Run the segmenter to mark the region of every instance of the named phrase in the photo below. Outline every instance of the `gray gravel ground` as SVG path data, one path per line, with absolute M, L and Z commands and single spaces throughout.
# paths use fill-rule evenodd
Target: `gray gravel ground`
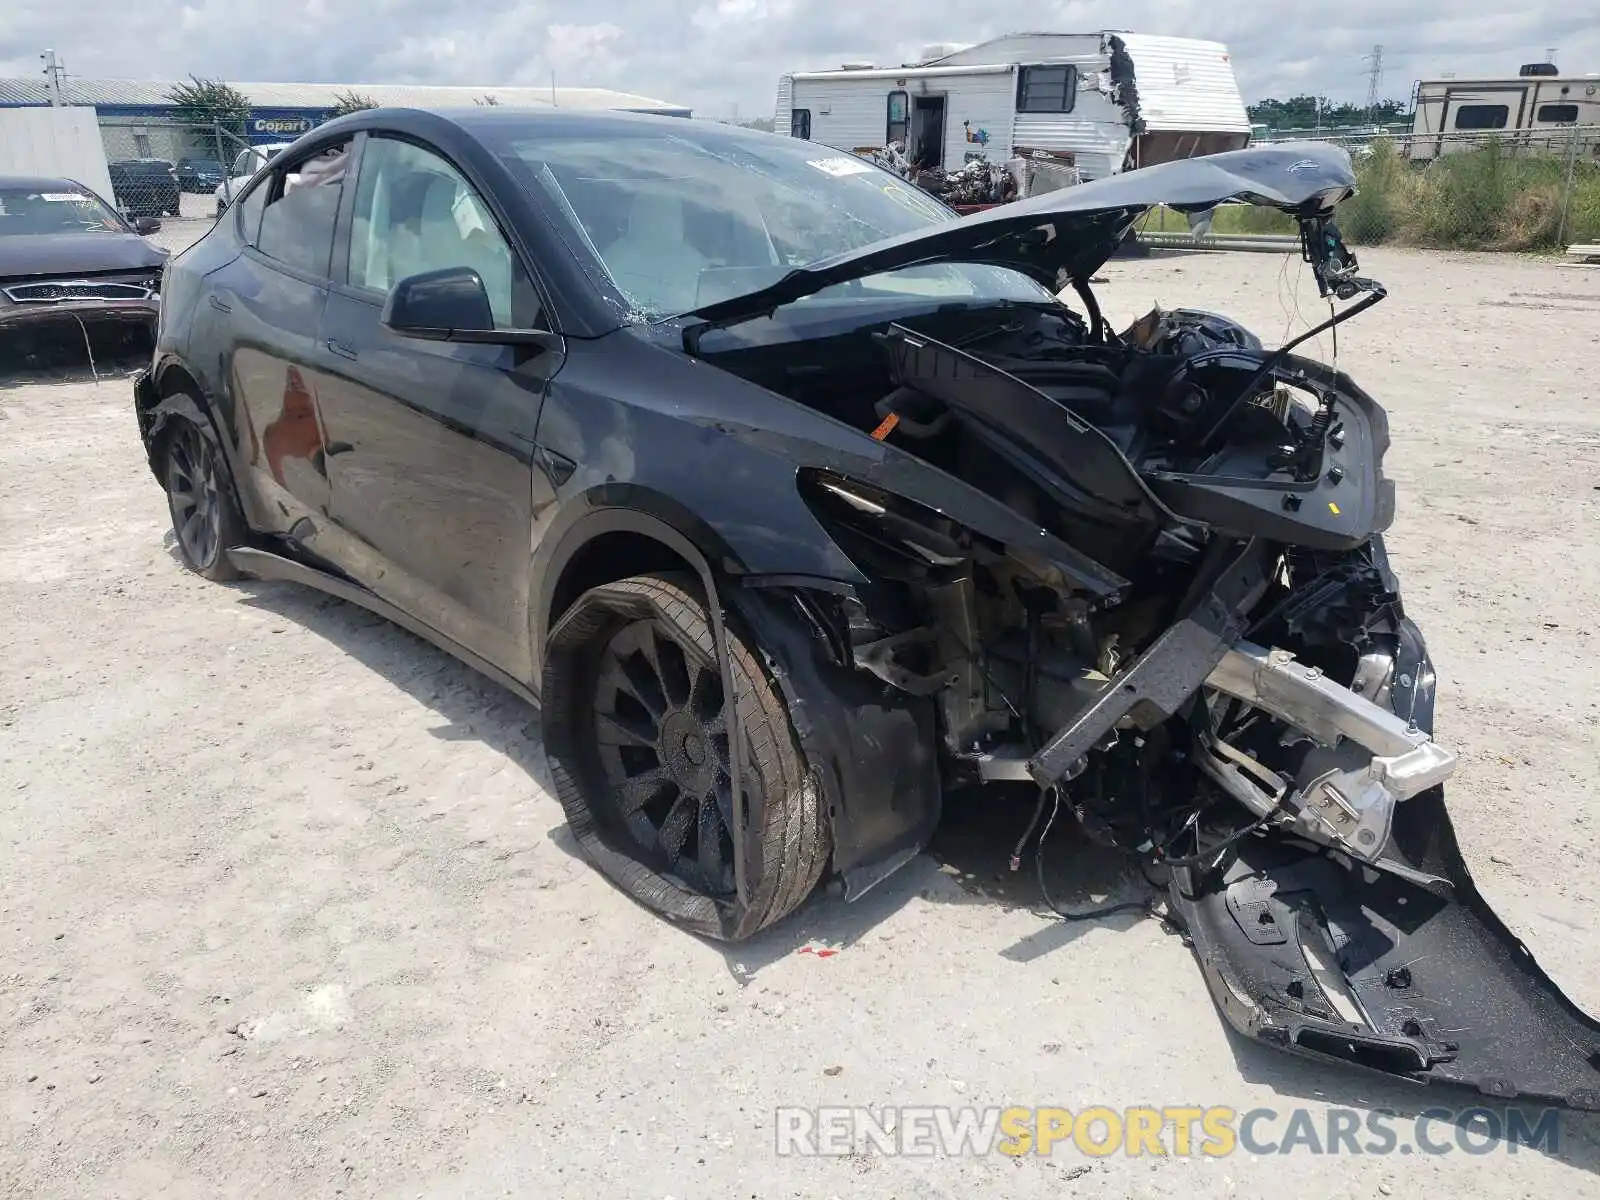
M 1233 1039 L 1214 1012 L 1188 950 L 1149 919 L 1071 927 L 1035 914 L 1031 888 L 1002 870 L 1023 814 L 958 804 L 937 848 L 852 907 L 824 896 L 754 942 L 729 950 L 681 934 L 629 903 L 576 857 L 547 784 L 535 712 L 416 639 L 348 605 L 284 585 L 209 585 L 178 567 L 161 494 L 141 459 L 126 379 L 0 380 L 0 1193 L 19 1196 L 276 1195 L 739 1197 L 1600 1196 L 1600 1123 L 1568 1117 L 1555 1153 L 1092 1159 L 1066 1147 L 1051 1158 L 778 1158 L 772 1112 L 777 1105 L 1218 1105 L 1312 1110 L 1464 1103 L 1275 1055 Z M 1441 669 L 1440 734 L 1464 755 L 1451 801 L 1473 869 L 1500 910 L 1580 1004 L 1600 1013 L 1594 790 L 1600 771 L 1600 384 L 1595 373 L 1600 274 L 1510 258 L 1371 251 L 1365 264 L 1395 296 L 1346 331 L 1339 360 L 1391 409 L 1401 506 L 1391 549 Z M 1306 319 L 1320 311 L 1297 261 L 1245 254 L 1113 263 L 1104 297 L 1119 323 L 1159 300 L 1230 311 L 1277 338 L 1297 297 Z M 1130 885 L 1090 852 L 1063 843 L 1053 874 L 1071 904 Z M 799 953 L 813 937 L 843 948 L 835 957 Z

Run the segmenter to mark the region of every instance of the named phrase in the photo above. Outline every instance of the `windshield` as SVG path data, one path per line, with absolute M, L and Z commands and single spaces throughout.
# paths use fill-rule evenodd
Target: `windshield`
M 61 185 L 63 190 L 8 187 L 0 188 L 0 236 L 69 233 L 128 233 L 128 227 L 119 216 L 93 195 L 68 185 Z
M 685 120 L 683 132 L 664 134 L 660 125 L 619 126 L 523 139 L 508 132 L 496 151 L 566 226 L 569 242 L 581 257 L 592 257 L 630 303 L 633 319 L 659 320 L 764 288 L 800 266 L 954 218 L 926 193 L 855 156 L 810 142 L 738 133 Z M 893 271 L 825 289 L 798 304 L 913 297 L 938 299 L 1049 301 L 1051 294 L 1021 274 L 1003 268 L 964 264 L 932 264 Z

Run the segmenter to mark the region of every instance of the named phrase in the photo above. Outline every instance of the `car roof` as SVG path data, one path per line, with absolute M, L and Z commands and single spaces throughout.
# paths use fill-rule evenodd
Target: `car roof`
M 420 116 L 442 120 L 472 134 L 488 129 L 516 126 L 537 133 L 603 132 L 608 130 L 681 129 L 689 122 L 698 133 L 714 132 L 718 135 L 768 137 L 772 135 L 736 126 L 671 115 L 603 109 L 572 109 L 516 107 L 503 105 L 478 106 L 415 106 L 376 108 L 353 113 L 317 128 L 319 133 L 339 127 L 353 130 L 402 123 Z
M 88 190 L 84 184 L 64 177 L 43 177 L 0 175 L 0 188 L 11 189 L 24 188 L 43 191 Z

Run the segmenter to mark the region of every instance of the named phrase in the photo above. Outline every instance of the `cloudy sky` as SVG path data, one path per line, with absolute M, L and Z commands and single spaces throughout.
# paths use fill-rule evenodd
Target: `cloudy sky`
M 1403 98 L 1419 75 L 1514 71 L 1553 46 L 1565 71 L 1600 72 L 1600 26 L 1591 1 L 1526 0 L 1502 15 L 1484 15 L 1482 0 L 1278 0 L 1272 4 L 1245 0 L 874 0 L 470 0 L 453 7 L 448 0 L 0 0 L 0 76 L 34 75 L 43 48 L 54 48 L 71 72 L 91 77 L 170 78 L 191 74 L 242 81 L 442 83 L 472 85 L 549 84 L 552 68 L 559 84 L 613 87 L 687 105 L 706 117 L 771 115 L 776 77 L 785 70 L 826 68 L 854 58 L 898 65 L 931 41 L 969 42 L 1019 29 L 1085 32 L 1109 27 L 1222 40 L 1230 45 L 1247 100 L 1318 90 L 1337 100 L 1365 98 L 1364 56 L 1376 42 L 1384 45 L 1384 94 Z

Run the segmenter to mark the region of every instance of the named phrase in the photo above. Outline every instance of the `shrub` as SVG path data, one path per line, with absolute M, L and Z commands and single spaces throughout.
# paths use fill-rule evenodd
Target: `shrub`
M 1342 234 L 1350 243 L 1370 245 L 1381 244 L 1396 236 L 1399 228 L 1400 210 L 1407 201 L 1410 188 L 1409 169 L 1390 139 L 1380 138 L 1371 143 L 1371 153 L 1356 160 L 1357 193 L 1338 208 L 1338 221 Z

